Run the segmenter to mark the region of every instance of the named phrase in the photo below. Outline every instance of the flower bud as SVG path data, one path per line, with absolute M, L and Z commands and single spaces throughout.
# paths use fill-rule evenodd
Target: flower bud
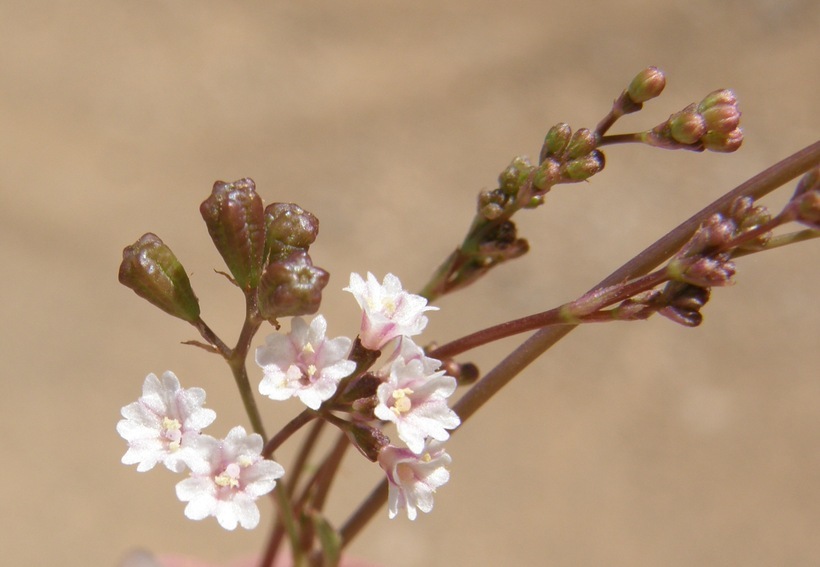
M 189 279 L 183 267 L 171 250 L 155 234 L 147 233 L 134 244 L 123 249 L 123 259 L 119 269 L 119 282 L 136 292 L 140 296 L 169 314 L 189 322 L 196 322 L 201 314 L 198 300 L 191 287 Z
M 736 151 L 741 146 L 743 139 L 743 132 L 739 127 L 727 133 L 715 131 L 708 131 L 701 139 L 704 149 L 711 151 L 726 153 L 730 153 Z
M 700 113 L 704 120 L 708 131 L 714 131 L 727 134 L 738 128 L 741 114 L 737 107 L 732 105 L 718 105 L 706 109 Z
M 568 159 L 573 159 L 587 155 L 596 148 L 598 142 L 598 138 L 593 132 L 586 128 L 581 128 L 576 131 L 571 138 L 566 149 L 566 155 Z
M 711 108 L 724 105 L 733 106 L 737 105 L 737 99 L 735 93 L 729 89 L 720 89 L 709 94 L 701 100 L 697 107 L 697 112 L 702 113 Z
M 257 286 L 261 274 L 265 244 L 265 227 L 262 201 L 255 191 L 255 185 L 252 179 L 246 178 L 230 183 L 218 181 L 214 185 L 212 193 L 200 206 L 200 211 L 213 241 L 226 263 L 237 284 L 246 291 Z
M 381 449 L 389 444 L 390 439 L 378 429 L 369 426 L 363 423 L 349 422 L 343 428 L 351 443 L 367 458 L 372 462 L 376 462 Z
M 665 86 L 665 76 L 662 71 L 655 67 L 650 66 L 641 71 L 632 81 L 627 89 L 627 94 L 632 101 L 638 104 L 645 102 L 660 95 Z
M 537 170 L 533 178 L 533 186 L 539 191 L 546 192 L 554 185 L 560 182 L 561 177 L 560 166 L 558 162 L 551 158 L 547 158 L 542 163 Z
M 563 176 L 569 181 L 583 181 L 598 173 L 604 168 L 605 164 L 604 154 L 597 150 L 593 150 L 590 154 L 570 161 L 564 164 L 562 168 Z
M 691 145 L 696 144 L 707 131 L 706 125 L 703 117 L 694 110 L 694 105 L 690 105 L 689 107 L 671 116 L 668 122 L 671 136 L 674 140 L 682 144 Z
M 329 281 L 329 273 L 313 265 L 309 255 L 303 251 L 296 251 L 286 261 L 272 263 L 266 266 L 258 285 L 257 294 L 259 313 L 268 321 L 273 322 L 280 317 L 309 315 L 317 312 L 321 302 L 322 291 Z
M 734 284 L 732 278 L 736 271 L 734 263 L 721 257 L 692 257 L 688 258 L 676 258 L 670 261 L 667 267 L 667 273 L 672 280 L 687 283 L 701 287 L 725 286 Z
M 265 233 L 265 243 L 264 256 L 266 263 L 286 258 L 292 253 L 299 250 L 307 251 L 309 247 L 316 239 L 319 229 L 319 221 L 313 214 L 292 203 L 274 203 L 267 206 L 264 211 Z
M 528 158 L 524 157 L 515 157 L 508 167 L 499 175 L 499 187 L 504 194 L 511 195 L 516 195 L 521 185 L 527 178 L 533 168 Z
M 541 154 L 541 161 L 550 156 L 559 156 L 563 153 L 569 142 L 572 132 L 570 126 L 565 123 L 558 123 L 550 129 L 546 135 Z
M 794 215 L 796 221 L 806 225 L 815 230 L 820 230 L 820 168 L 815 168 L 804 175 L 801 179 L 787 207 Z

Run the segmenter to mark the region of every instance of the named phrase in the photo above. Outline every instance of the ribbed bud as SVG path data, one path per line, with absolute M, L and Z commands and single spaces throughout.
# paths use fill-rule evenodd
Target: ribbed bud
M 379 453 L 381 449 L 389 444 L 390 439 L 378 429 L 374 428 L 362 423 L 348 422 L 344 427 L 344 431 L 354 446 L 367 458 L 372 462 L 376 462 Z
M 323 288 L 327 285 L 330 276 L 327 272 L 313 265 L 309 255 L 302 251 L 296 251 L 285 262 L 278 262 L 267 265 L 259 283 L 257 291 L 258 306 L 261 316 L 273 323 L 280 317 L 309 315 L 317 312 L 321 302 Z
M 507 195 L 515 195 L 526 180 L 533 168 L 528 158 L 524 157 L 515 157 L 508 167 L 499 175 L 499 189 Z
M 570 181 L 583 181 L 603 170 L 605 163 L 604 153 L 596 150 L 587 155 L 570 161 L 564 164 L 562 168 L 563 177 Z
M 727 134 L 739 127 L 741 114 L 737 107 L 733 105 L 719 105 L 707 109 L 700 113 L 704 120 L 708 131 L 714 131 Z
M 730 153 L 735 151 L 740 148 L 743 140 L 743 132 L 739 127 L 727 133 L 715 131 L 708 131 L 701 139 L 704 149 L 717 152 L 726 153 Z
M 551 158 L 546 158 L 541 164 L 537 170 L 533 178 L 533 186 L 539 191 L 547 191 L 561 180 L 561 174 L 559 162 Z
M 667 267 L 667 273 L 672 280 L 687 283 L 701 287 L 725 286 L 734 284 L 732 278 L 736 271 L 734 263 L 727 259 L 714 257 L 690 257 L 688 258 L 676 258 L 670 261 Z
M 256 194 L 254 181 L 247 178 L 230 183 L 218 181 L 214 185 L 212 193 L 200 206 L 200 211 L 213 241 L 239 287 L 246 291 L 254 288 L 258 284 L 262 269 L 265 244 L 265 228 L 262 199 Z
M 702 99 L 698 105 L 697 110 L 699 113 L 703 113 L 714 107 L 724 105 L 733 106 L 737 105 L 737 99 L 735 93 L 729 89 L 721 89 L 714 91 Z
M 663 72 L 655 67 L 647 67 L 634 77 L 627 89 L 627 94 L 632 101 L 638 104 L 645 102 L 660 95 L 665 86 L 665 76 Z
M 667 284 L 662 293 L 666 305 L 657 312 L 663 316 L 679 324 L 689 327 L 695 327 L 701 324 L 703 318 L 699 311 L 708 301 L 710 297 L 710 289 L 694 285 L 672 281 Z
M 541 154 L 542 163 L 547 157 L 562 155 L 569 142 L 572 134 L 570 126 L 565 123 L 558 123 L 550 129 L 546 135 Z
M 587 155 L 597 147 L 598 139 L 593 132 L 586 128 L 580 128 L 572 136 L 566 149 L 566 158 L 573 159 Z
M 292 203 L 274 203 L 267 206 L 264 211 L 265 234 L 266 238 L 264 253 L 265 262 L 272 262 L 287 258 L 292 253 L 299 250 L 306 251 L 315 240 L 319 230 L 319 220 L 311 213 Z
M 140 296 L 171 315 L 193 323 L 199 318 L 200 310 L 198 300 L 191 287 L 187 273 L 172 251 L 155 234 L 147 233 L 134 244 L 123 249 L 123 259 L 119 269 L 119 282 L 136 292 Z
M 804 175 L 801 179 L 787 207 L 793 212 L 796 221 L 806 225 L 816 230 L 820 230 L 820 168 L 815 168 Z
M 697 143 L 707 131 L 705 121 L 702 116 L 695 111 L 694 105 L 690 105 L 689 107 L 671 116 L 668 122 L 671 136 L 676 141 L 682 144 L 691 145 Z

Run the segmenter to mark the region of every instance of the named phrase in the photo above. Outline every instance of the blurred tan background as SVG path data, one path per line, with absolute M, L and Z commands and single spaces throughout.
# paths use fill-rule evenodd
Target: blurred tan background
M 359 320 L 352 297 L 341 291 L 351 271 L 395 274 L 416 290 L 464 234 L 479 189 L 489 187 L 514 155 L 537 155 L 545 131 L 557 121 L 592 127 L 635 73 L 650 63 L 668 72 L 666 95 L 617 125 L 613 132 L 649 127 L 717 87 L 737 89 L 747 138 L 737 155 L 710 155 L 615 146 L 607 151 L 607 170 L 588 184 L 556 189 L 544 209 L 520 215 L 519 226 L 533 250 L 472 288 L 442 301 L 422 339 L 444 342 L 462 333 L 571 300 L 703 205 L 766 166 L 817 139 L 819 102 L 820 8 L 811 0 L 508 2 L 357 1 L 239 2 L 145 0 L 138 2 L 1 2 L 0 9 L 0 233 L 3 374 L 0 515 L 4 565 L 111 566 L 132 548 L 197 555 L 219 563 L 260 549 L 269 525 L 270 506 L 258 530 L 227 533 L 213 520 L 189 522 L 174 495 L 175 476 L 159 469 L 141 475 L 118 462 L 126 446 L 114 431 L 120 408 L 138 397 L 145 374 L 173 368 L 185 386 L 203 386 L 219 416 L 209 432 L 219 437 L 244 419 L 228 370 L 209 354 L 178 344 L 196 333 L 139 299 L 115 281 L 122 248 L 149 230 L 171 246 L 191 275 L 208 324 L 232 344 L 241 321 L 242 299 L 213 269 L 222 269 L 197 210 L 214 181 L 253 177 L 265 201 L 296 201 L 321 218 L 321 235 L 311 251 L 315 262 L 333 273 L 323 306 L 333 335 L 354 334 Z M 818 368 L 820 247 L 810 243 L 740 261 L 737 287 L 715 290 L 702 327 L 691 331 L 662 320 L 578 329 L 469 422 L 448 446 L 454 459 L 451 482 L 439 491 L 434 511 L 413 523 L 381 514 L 352 546 L 351 553 L 385 566 L 506 565 L 817 565 L 820 544 L 820 379 Z M 381 474 L 351 452 L 330 505 L 331 518 L 340 523 Z M 295 402 L 263 405 L 270 431 L 300 410 Z M 473 354 L 485 371 L 521 338 Z M 790 188 L 767 202 L 781 205 Z

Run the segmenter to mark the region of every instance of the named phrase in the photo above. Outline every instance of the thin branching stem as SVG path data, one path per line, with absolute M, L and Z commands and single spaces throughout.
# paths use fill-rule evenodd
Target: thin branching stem
M 726 210 L 738 198 L 746 196 L 758 199 L 820 164 L 820 142 L 815 142 L 756 175 L 710 204 L 661 238 L 599 283 L 590 291 L 614 285 L 621 281 L 643 275 L 667 260 L 688 240 L 696 229 L 711 215 Z M 505 358 L 472 387 L 453 407 L 463 424 L 494 395 L 525 368 L 576 327 L 567 323 L 540 329 Z M 387 480 L 382 480 L 342 526 L 340 532 L 343 547 L 347 545 L 365 526 L 386 501 L 388 493 Z

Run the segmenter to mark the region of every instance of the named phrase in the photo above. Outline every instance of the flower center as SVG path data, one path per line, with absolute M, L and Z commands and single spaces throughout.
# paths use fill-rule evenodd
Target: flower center
M 412 402 L 409 396 L 414 393 L 412 389 L 408 388 L 401 389 L 393 390 L 392 396 L 394 400 L 392 411 L 398 416 L 399 416 L 410 411 L 412 407 Z
M 240 465 L 236 463 L 230 463 L 221 474 L 215 477 L 214 481 L 218 486 L 235 488 L 239 486 Z
M 176 419 L 172 419 L 167 417 L 163 417 L 161 436 L 169 442 L 168 446 L 169 450 L 174 451 L 179 449 L 181 441 L 181 423 Z

